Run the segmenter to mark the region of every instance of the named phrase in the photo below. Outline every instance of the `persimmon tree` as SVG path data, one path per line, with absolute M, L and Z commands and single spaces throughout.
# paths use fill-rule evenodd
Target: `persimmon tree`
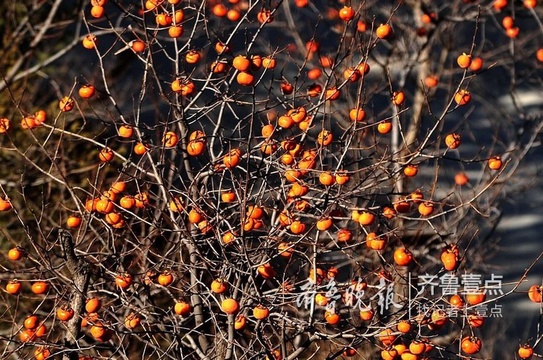
M 65 0 L 22 1 L 4 6 L 0 134 L 2 162 L 0 217 L 3 242 L 1 335 L 4 358 L 64 358 L 331 359 L 341 357 L 399 359 L 491 357 L 492 334 L 485 334 L 485 317 L 501 317 L 500 298 L 526 295 L 528 287 L 520 277 L 511 290 L 502 290 L 501 275 L 483 272 L 507 190 L 514 186 L 520 163 L 537 142 L 543 123 L 523 102 L 524 90 L 541 87 L 541 8 L 533 1 L 366 1 L 334 2 L 317 0 L 139 1 L 90 0 L 79 5 Z M 519 348 L 516 356 L 527 359 L 541 339 L 539 332 Z M 541 286 L 530 283 L 529 299 L 541 303 Z

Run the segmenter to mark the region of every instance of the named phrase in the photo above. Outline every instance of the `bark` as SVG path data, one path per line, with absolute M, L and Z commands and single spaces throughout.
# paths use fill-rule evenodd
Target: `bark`
M 90 266 L 83 260 L 78 258 L 75 253 L 73 239 L 70 233 L 61 229 L 59 232 L 59 239 L 62 245 L 66 261 L 66 266 L 72 276 L 73 282 L 73 290 L 72 299 L 69 306 L 74 310 L 74 317 L 68 321 L 66 328 L 66 336 L 64 342 L 66 350 L 63 356 L 63 360 L 77 360 L 79 356 L 78 351 L 77 341 L 80 335 L 81 325 L 81 320 L 83 315 L 86 295 L 90 277 Z

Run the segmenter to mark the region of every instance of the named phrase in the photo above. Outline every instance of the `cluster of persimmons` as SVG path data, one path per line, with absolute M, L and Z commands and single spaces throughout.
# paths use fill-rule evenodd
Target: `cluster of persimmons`
M 73 236 L 73 250 L 20 238 L 7 253 L 14 278 L 5 284 L 4 293 L 36 307 L 17 308 L 12 340 L 22 352 L 32 343 L 34 358 L 42 360 L 66 353 L 64 339 L 76 339 L 81 358 L 114 357 L 119 350 L 127 358 L 224 358 L 309 359 L 319 351 L 313 344 L 322 341 L 334 344 L 335 357 L 379 355 L 383 359 L 469 358 L 483 351 L 482 331 L 485 317 L 474 310 L 492 303 L 483 289 L 440 297 L 414 291 L 407 279 L 418 274 L 454 275 L 475 269 L 468 255 L 478 219 L 487 217 L 482 205 L 494 199 L 493 189 L 511 161 L 501 138 L 469 158 L 463 156 L 463 144 L 478 145 L 475 134 L 447 122 L 450 117 L 466 116 L 480 102 L 472 89 L 480 75 L 493 69 L 471 40 L 438 59 L 417 59 L 430 65 L 421 78 L 416 71 L 402 80 L 384 59 L 393 54 L 412 57 L 402 46 L 425 41 L 459 20 L 433 6 L 414 6 L 400 2 L 374 10 L 364 2 L 294 0 L 279 2 L 236 0 L 220 1 L 148 0 L 132 7 L 121 1 L 91 0 L 80 20 L 85 30 L 80 48 L 96 67 L 95 81 L 76 82 L 53 110 L 32 110 L 16 125 L 7 117 L 0 119 L 0 134 L 16 148 L 14 132 L 28 132 L 45 153 L 56 140 L 50 166 L 36 165 L 67 196 L 57 215 L 35 223 L 44 235 L 61 226 Z M 539 14 L 535 0 L 514 4 L 499 0 L 487 4 L 466 0 L 454 2 L 478 14 L 462 22 L 503 19 L 497 31 L 505 33 L 501 40 L 515 42 L 524 35 L 509 8 L 517 9 L 517 14 Z M 93 169 L 83 183 L 71 183 L 70 171 L 56 154 L 65 138 L 94 151 L 91 164 L 75 163 Z M 140 88 L 130 89 L 138 105 L 124 103 L 127 89 L 108 78 L 110 64 L 124 51 L 135 65 Z M 80 261 L 91 264 L 84 304 L 75 304 L 77 289 L 63 271 L 64 261 L 72 250 Z M 16 218 L 23 212 L 20 196 L 3 189 L 0 210 Z M 541 304 L 543 287 L 534 284 L 527 293 L 531 300 Z M 535 353 L 530 343 L 518 347 L 518 357 L 528 359 Z M 429 124 L 410 126 L 425 111 Z M 303 310 L 296 302 L 309 295 L 309 305 Z M 543 61 L 543 50 L 534 51 L 533 62 Z M 457 318 L 443 310 L 444 305 L 460 314 Z M 397 308 L 386 307 L 382 298 L 393 301 Z M 430 112 L 435 100 L 443 110 Z M 292 25 L 304 23 L 298 34 Z M 414 106 L 424 110 L 412 116 Z M 145 105 L 157 110 L 145 113 Z

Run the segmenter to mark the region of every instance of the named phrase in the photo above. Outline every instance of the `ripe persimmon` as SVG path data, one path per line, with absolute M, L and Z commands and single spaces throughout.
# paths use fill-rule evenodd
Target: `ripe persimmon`
M 392 100 L 395 105 L 399 106 L 403 104 L 405 100 L 405 95 L 403 91 L 397 91 L 399 92 L 394 92 L 392 96 Z
M 137 142 L 134 146 L 134 152 L 136 155 L 140 155 L 140 156 L 146 153 L 148 149 L 146 145 L 145 144 L 141 142 Z
M 439 82 L 438 77 L 435 75 L 428 75 L 424 80 L 424 82 L 425 86 L 429 88 L 433 88 L 437 86 Z
M 227 14 L 228 10 L 225 5 L 221 3 L 218 3 L 214 5 L 212 9 L 213 14 L 218 17 L 225 17 Z
M 460 135 L 456 133 L 451 133 L 453 134 L 448 134 L 445 138 L 445 144 L 451 149 L 455 149 L 459 147 L 461 143 L 461 139 Z
M 312 283 L 316 283 L 317 285 L 321 284 L 324 279 L 325 279 L 327 274 L 326 273 L 322 268 L 311 268 L 309 272 L 308 280 Z
M 471 355 L 478 353 L 481 349 L 482 345 L 482 343 L 480 339 L 474 336 L 467 336 L 461 339 L 461 347 L 462 351 L 466 354 Z
M 165 134 L 162 141 L 163 145 L 167 148 L 172 148 L 176 146 L 179 140 L 179 138 L 175 132 L 173 131 L 169 131 L 165 133 Z
M 343 8 L 339 10 L 339 16 L 341 20 L 345 21 L 349 21 L 353 19 L 355 15 L 355 11 L 352 7 L 348 6 L 344 6 Z
M 357 122 L 361 122 L 365 120 L 366 116 L 366 115 L 365 111 L 361 108 L 352 108 L 349 113 L 349 117 L 351 120 L 352 121 Z
M 384 235 L 379 235 L 375 232 L 371 232 L 366 235 L 366 243 L 367 247 L 377 251 L 384 250 L 387 244 L 387 237 Z
M 67 112 L 71 111 L 74 107 L 75 106 L 75 102 L 72 98 L 68 96 L 64 96 L 59 102 L 59 107 L 62 112 Z
M 49 283 L 45 281 L 37 281 L 33 283 L 31 287 L 31 291 L 35 294 L 42 295 L 40 294 L 45 294 L 49 289 Z
M 140 325 L 141 321 L 141 319 L 136 313 L 132 312 L 130 314 L 126 316 L 124 320 L 124 324 L 126 328 L 131 330 L 134 329 Z
M 206 143 L 205 141 L 197 140 L 190 140 L 187 145 L 187 151 L 189 155 L 194 156 L 198 156 L 204 153 L 204 152 L 206 148 Z
M 253 308 L 253 316 L 258 320 L 262 320 L 266 319 L 269 315 L 270 312 L 268 308 L 260 304 Z
M 263 60 L 261 55 L 255 54 L 253 55 L 251 55 L 250 60 L 251 64 L 250 68 L 252 71 L 256 71 L 260 69 L 262 66 Z
M 356 70 L 358 70 L 360 74 L 365 75 L 367 75 L 370 71 L 370 67 L 368 63 L 366 62 L 362 62 L 356 66 Z
M 383 330 L 378 333 L 377 338 L 383 345 L 388 346 L 392 344 L 396 339 L 397 336 L 393 334 L 394 332 L 391 328 L 387 328 Z
M 368 27 L 367 23 L 364 20 L 360 19 L 357 23 L 357 31 L 359 32 L 363 32 L 367 31 Z
M 214 280 L 213 281 L 210 287 L 212 292 L 216 293 L 217 294 L 221 294 L 227 291 L 228 287 L 228 283 L 223 279 L 222 278 L 218 278 Z
M 380 134 L 389 134 L 392 129 L 392 122 L 388 120 L 382 120 L 384 121 L 380 121 L 377 126 L 377 129 Z
M 326 311 L 324 315 L 324 318 L 327 323 L 331 325 L 336 325 L 340 322 L 341 318 L 339 314 L 335 312 L 327 311 Z
M 414 339 L 410 344 L 408 349 L 410 353 L 414 355 L 419 355 L 425 352 L 426 348 L 425 343 L 421 340 Z
M 359 80 L 362 76 L 361 72 L 358 69 L 351 66 L 352 67 L 348 67 L 343 73 L 344 79 L 349 80 L 349 82 L 355 82 Z
M 90 12 L 91 16 L 98 19 L 104 16 L 105 10 L 103 6 L 92 6 Z
M 399 352 L 393 347 L 388 347 L 384 349 L 382 349 L 380 354 L 382 360 L 394 360 L 398 358 Z
M 34 332 L 35 336 L 40 338 L 46 335 L 47 333 L 47 328 L 45 324 L 41 323 L 35 328 Z
M 123 138 L 128 138 L 132 137 L 134 130 L 132 126 L 125 124 L 121 126 L 120 126 L 117 131 L 119 136 Z
M 471 95 L 469 91 L 464 89 L 461 89 L 455 94 L 454 99 L 456 103 L 460 106 L 468 104 L 471 100 Z
M 33 129 L 41 125 L 41 123 L 36 117 L 32 115 L 30 115 L 23 117 L 23 119 L 21 121 L 21 125 L 22 129 L 26 130 L 29 129 Z
M 101 149 L 98 155 L 100 161 L 106 163 L 106 162 L 110 162 L 114 157 L 114 151 L 107 147 Z
M 166 270 L 164 271 L 158 275 L 157 280 L 158 284 L 159 284 L 166 287 L 172 284 L 174 280 L 174 276 L 173 275 L 169 270 Z
M 114 205 L 113 201 L 103 198 L 105 199 L 101 199 L 96 202 L 96 211 L 105 214 L 112 212 L 114 209 Z
M 418 207 L 419 214 L 422 216 L 430 216 L 433 212 L 434 208 L 434 204 L 432 202 L 424 201 L 426 202 L 421 202 Z
M 191 306 L 188 302 L 184 301 L 177 301 L 174 306 L 174 312 L 178 315 L 183 316 L 187 316 L 191 311 Z
M 481 70 L 483 66 L 483 59 L 480 57 L 477 57 L 473 58 L 469 67 L 469 69 L 473 72 L 477 72 Z
M 236 9 L 229 9 L 226 16 L 230 21 L 235 22 L 240 21 L 238 20 L 242 17 L 241 16 L 240 12 Z
M 287 258 L 291 257 L 294 252 L 294 245 L 290 243 L 284 242 L 280 242 L 277 247 L 279 255 L 285 258 Z
M 521 345 L 518 350 L 518 354 L 521 359 L 527 359 L 531 358 L 534 352 L 534 351 L 531 345 L 527 344 L 523 344 L 525 345 Z
M 320 306 L 325 306 L 327 305 L 329 301 L 327 297 L 323 294 L 321 293 L 317 293 L 315 296 L 315 304 L 319 305 Z
M 242 330 L 246 325 L 246 317 L 242 314 L 238 314 L 235 319 L 234 326 L 235 330 Z
M 173 25 L 168 28 L 168 33 L 169 37 L 174 38 L 174 39 L 182 36 L 184 31 L 183 27 L 180 25 Z
M 322 218 L 317 221 L 316 226 L 319 231 L 325 231 L 331 228 L 333 224 L 333 221 L 331 217 L 327 216 Z
M 395 250 L 393 255 L 395 263 L 400 266 L 406 266 L 410 264 L 412 262 L 413 258 L 412 252 L 403 247 L 400 247 Z
M 456 247 L 452 246 L 448 246 L 442 251 L 441 256 L 441 260 L 445 269 L 449 271 L 451 271 L 455 270 L 458 266 L 458 251 Z
M 543 62 L 543 48 L 539 48 L 536 52 L 536 58 L 539 62 Z
M 123 208 L 126 209 L 130 209 L 134 207 L 136 202 L 133 196 L 129 195 L 125 195 L 127 196 L 123 196 L 119 201 L 119 205 Z
M 257 14 L 257 19 L 261 24 L 266 23 L 271 23 L 273 20 L 273 16 L 271 15 L 271 11 L 266 9 L 261 9 Z
M 108 2 L 108 0 L 92 0 L 90 1 L 91 5 L 92 6 L 105 6 Z
M 409 333 L 411 329 L 411 323 L 407 320 L 401 320 L 397 325 L 397 330 L 402 333 Z
M 325 94 L 325 99 L 331 101 L 337 100 L 340 96 L 341 94 L 341 90 L 334 86 L 331 87 L 326 89 Z
M 325 171 L 325 172 L 320 173 L 319 177 L 319 181 L 322 185 L 326 186 L 330 186 L 334 185 L 335 181 L 335 177 L 329 172 Z
M 32 341 L 36 338 L 35 332 L 33 330 L 27 329 L 22 329 L 19 333 L 19 340 L 24 343 Z
M 115 285 L 118 287 L 122 289 L 128 289 L 131 285 L 133 281 L 133 278 L 131 274 L 125 272 L 123 273 L 118 273 L 115 277 Z
M 38 327 L 39 323 L 39 319 L 37 315 L 30 315 L 26 317 L 23 323 L 23 326 L 27 329 L 34 330 Z
M 298 235 L 304 233 L 306 229 L 306 225 L 298 220 L 294 221 L 290 224 L 290 230 L 292 234 Z
M 58 308 L 56 313 L 57 317 L 60 321 L 68 321 L 73 318 L 74 314 L 75 314 L 74 310 L 68 306 L 63 306 Z
M 199 51 L 195 50 L 189 50 L 187 54 L 185 56 L 185 61 L 190 64 L 196 64 L 200 61 L 201 57 L 201 55 Z
M 130 48 L 136 53 L 140 53 L 144 51 L 146 47 L 145 43 L 143 41 L 139 40 L 132 40 L 129 44 Z
M 231 315 L 229 314 L 234 314 L 238 312 L 240 307 L 238 301 L 232 298 L 225 298 L 221 303 L 221 308 L 224 313 Z
M 95 87 L 92 85 L 88 84 L 80 87 L 80 88 L 78 91 L 79 96 L 84 99 L 88 99 L 94 96 L 95 92 Z
M 0 134 L 6 134 L 9 129 L 11 125 L 11 121 L 7 118 L 0 118 Z
M 242 72 L 246 71 L 250 68 L 251 64 L 251 62 L 246 56 L 242 55 L 235 56 L 232 62 L 232 66 L 236 69 Z
M 262 144 L 260 150 L 261 148 L 261 152 L 265 155 L 271 155 L 276 152 L 278 148 L 277 143 L 277 141 L 272 139 L 266 139 Z
M 386 24 L 381 24 L 377 27 L 376 32 L 376 36 L 380 39 L 387 39 L 391 36 L 392 32 L 392 29 L 390 25 Z
M 322 92 L 322 86 L 318 84 L 311 84 L 313 85 L 309 85 L 307 89 L 307 95 L 310 97 L 315 97 L 319 96 Z M 332 95 L 332 93 L 329 94 Z
M 78 228 L 80 225 L 82 221 L 81 217 L 80 217 L 76 215 L 72 215 L 68 217 L 66 221 L 66 224 L 68 228 Z
M 372 213 L 368 211 L 363 211 L 359 213 L 356 219 L 361 226 L 371 226 L 375 221 L 375 215 Z
M 267 56 L 262 59 L 262 66 L 266 69 L 273 69 L 275 68 L 277 64 L 277 60 L 274 58 L 270 56 Z
M 336 235 L 338 242 L 347 242 L 351 240 L 352 240 L 353 235 L 351 230 L 347 229 L 339 229 Z
M 325 146 L 330 145 L 333 139 L 333 136 L 331 132 L 331 131 L 325 129 L 320 132 L 319 133 L 317 137 L 317 143 L 320 145 Z
M 283 94 L 286 95 L 292 94 L 292 93 L 294 89 L 293 85 L 289 82 L 285 80 L 283 80 L 280 86 L 280 88 Z
M 520 32 L 520 31 L 519 27 L 515 27 L 507 29 L 506 30 L 506 35 L 510 38 L 517 38 Z
M 280 127 L 284 129 L 288 129 L 292 127 L 294 125 L 294 121 L 293 120 L 290 116 L 286 115 L 284 115 L 279 117 L 278 122 L 277 122 Z
M 417 175 L 418 171 L 418 166 L 413 164 L 410 164 L 405 167 L 404 166 L 403 173 L 408 177 L 413 177 Z
M 335 180 L 337 184 L 342 185 L 344 185 L 348 183 L 350 179 L 350 175 L 345 171 L 341 171 L 343 170 L 336 172 L 335 176 Z
M 449 303 L 452 304 L 450 305 L 456 308 L 462 308 L 464 305 L 464 301 L 461 296 L 457 294 L 453 294 L 449 299 Z
M 223 163 L 226 168 L 231 169 L 232 169 L 238 166 L 239 162 L 240 164 L 241 157 L 235 153 L 231 152 L 230 152 L 223 157 Z
M 396 211 L 393 207 L 387 206 L 383 208 L 382 213 L 383 216 L 388 219 L 391 219 L 396 216 Z M 409 204 L 408 205 L 409 207 Z
M 95 313 L 99 311 L 101 307 L 102 304 L 100 299 L 96 297 L 94 297 L 86 300 L 85 309 L 87 313 Z
M 398 200 L 394 202 L 393 206 L 395 211 L 398 213 L 408 213 L 411 209 L 411 203 L 407 201 L 404 199 L 398 199 Z
M 485 321 L 485 317 L 481 315 L 474 313 L 476 314 L 469 314 L 468 317 L 468 324 L 473 328 L 479 328 L 483 326 Z
M 484 291 L 480 290 L 476 292 L 468 292 L 465 296 L 466 302 L 470 305 L 477 305 L 485 301 L 486 297 L 486 295 Z
M 310 69 L 307 73 L 307 77 L 312 80 L 316 80 L 320 78 L 322 74 L 322 70 L 319 68 L 312 68 L 314 69 Z
M 19 281 L 15 280 L 10 280 L 6 285 L 5 290 L 6 288 L 6 292 L 12 295 L 16 295 L 20 293 L 22 286 L 22 285 Z
M 373 319 L 374 315 L 374 311 L 370 308 L 366 308 L 359 311 L 359 317 L 364 321 L 369 321 Z
M 49 358 L 51 354 L 51 352 L 49 348 L 45 346 L 38 346 L 34 351 L 34 356 L 35 360 L 45 360 Z
M 89 34 L 84 37 L 82 41 L 83 47 L 85 47 L 87 49 L 94 49 L 96 45 L 97 39 L 95 35 L 91 34 Z
M 276 276 L 276 272 L 275 270 L 270 263 L 265 263 L 259 266 L 258 265 L 257 271 L 259 275 L 265 279 L 270 279 L 275 277 Z
M 21 248 L 17 247 L 12 247 L 8 252 L 8 258 L 13 261 L 17 261 L 23 258 L 24 256 L 24 252 Z
M 488 161 L 488 167 L 492 170 L 499 170 L 502 168 L 503 164 L 503 163 L 502 159 L 498 156 L 493 156 L 495 157 L 491 157 Z
M 463 69 L 467 69 L 471 64 L 472 58 L 471 60 L 471 55 L 465 54 L 467 53 L 463 53 L 457 57 L 457 63 L 459 67 Z
M 90 329 L 90 333 L 95 339 L 99 339 L 103 337 L 105 335 L 106 329 L 104 325 L 100 322 L 97 322 L 93 324 Z
M 531 301 L 537 303 L 541 303 L 543 300 L 543 286 L 537 285 L 533 285 L 529 288 L 528 292 L 528 296 Z

